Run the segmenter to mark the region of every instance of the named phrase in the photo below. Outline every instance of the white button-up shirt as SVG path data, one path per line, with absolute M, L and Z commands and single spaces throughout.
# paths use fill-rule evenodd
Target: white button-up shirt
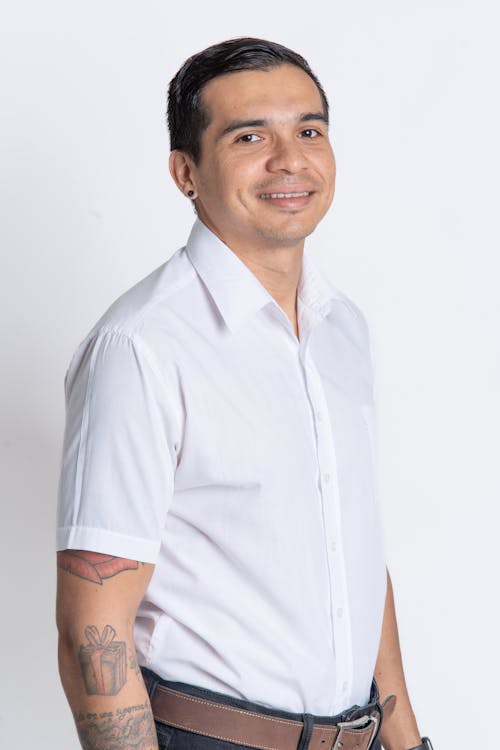
M 154 573 L 136 618 L 135 635 L 139 662 L 166 679 L 182 681 L 288 711 L 330 715 L 368 699 L 379 642 L 385 596 L 386 572 L 378 509 L 373 369 L 369 332 L 362 311 L 324 276 L 305 248 L 297 297 L 299 339 L 284 311 L 240 258 L 197 218 L 186 246 L 117 300 L 99 320 L 75 352 L 66 376 L 67 417 L 59 491 L 57 549 L 86 549 L 156 564 Z

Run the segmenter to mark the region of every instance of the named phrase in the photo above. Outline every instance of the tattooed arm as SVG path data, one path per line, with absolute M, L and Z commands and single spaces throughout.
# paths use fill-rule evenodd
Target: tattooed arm
M 63 687 L 72 710 L 83 750 L 157 750 L 157 738 L 149 700 L 137 662 L 133 636 L 133 626 L 137 610 L 155 566 L 99 553 L 74 550 L 66 550 L 58 553 L 57 622 L 59 633 L 59 670 Z

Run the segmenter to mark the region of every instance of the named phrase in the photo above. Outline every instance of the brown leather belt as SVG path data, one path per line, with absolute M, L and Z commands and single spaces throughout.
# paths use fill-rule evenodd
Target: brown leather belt
M 156 720 L 171 726 L 215 738 L 265 750 L 297 750 L 304 725 L 303 722 L 270 716 L 192 696 L 158 684 L 151 700 L 153 715 Z M 314 724 L 308 750 L 368 750 L 377 731 L 380 715 L 376 709 L 373 713 L 365 715 L 353 721 L 341 722 L 335 725 Z

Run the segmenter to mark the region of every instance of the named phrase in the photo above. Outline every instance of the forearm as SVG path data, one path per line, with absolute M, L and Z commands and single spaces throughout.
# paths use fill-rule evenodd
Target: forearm
M 58 585 L 56 617 L 59 634 L 59 670 L 63 687 L 74 716 L 77 730 L 83 750 L 158 750 L 156 732 L 149 699 L 137 661 L 133 633 L 133 625 L 139 604 L 151 577 L 154 566 L 96 552 L 80 550 L 66 550 L 58 552 Z
M 79 654 L 80 647 L 74 638 L 61 636 L 59 642 L 59 668 L 62 684 L 74 716 L 76 727 L 83 750 L 158 750 L 157 738 L 149 700 L 140 671 L 136 664 L 134 644 L 129 637 L 125 642 L 122 651 L 126 650 L 126 660 L 120 667 L 121 677 L 118 683 L 113 676 L 114 685 L 109 684 L 109 674 L 104 675 L 104 683 L 96 684 L 93 663 L 82 669 L 82 660 Z
M 393 592 L 390 576 L 387 571 L 387 591 L 381 638 L 375 672 L 375 676 L 380 692 L 381 702 L 389 695 L 396 695 L 396 702 L 388 705 L 382 726 L 380 738 L 385 750 L 405 750 L 421 744 L 421 737 L 411 705 L 404 676 L 397 625 Z

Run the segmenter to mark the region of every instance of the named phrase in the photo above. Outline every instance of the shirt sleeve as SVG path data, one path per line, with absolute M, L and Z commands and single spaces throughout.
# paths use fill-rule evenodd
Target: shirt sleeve
M 173 496 L 174 476 L 176 462 L 174 418 L 168 404 L 168 388 L 150 352 L 140 340 L 119 332 L 106 330 L 99 332 L 82 343 L 75 353 L 65 377 L 66 420 L 58 495 L 56 549 L 86 549 L 150 563 L 156 562 L 167 513 Z

